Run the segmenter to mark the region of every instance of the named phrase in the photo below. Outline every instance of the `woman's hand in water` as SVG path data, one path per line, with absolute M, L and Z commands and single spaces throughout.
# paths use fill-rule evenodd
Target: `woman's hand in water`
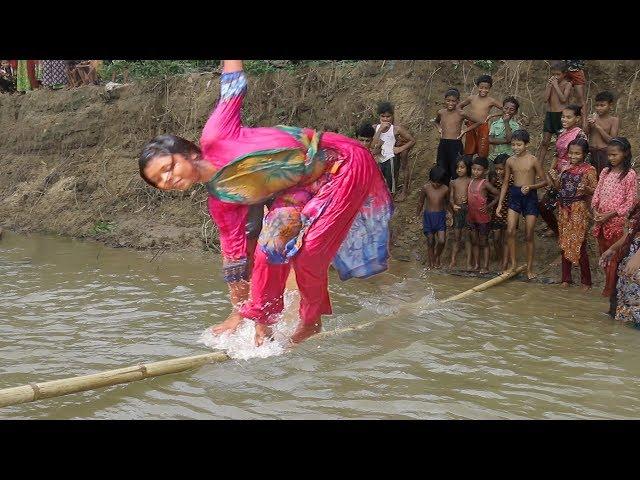
M 599 264 L 602 268 L 606 268 L 615 254 L 615 251 L 611 248 L 609 248 L 602 254 L 599 260 Z
M 623 270 L 623 274 L 629 276 L 634 276 L 640 269 L 640 251 L 634 254 L 629 260 L 627 264 Z
M 211 328 L 211 331 L 215 334 L 221 334 L 226 332 L 233 333 L 237 328 L 243 319 L 240 313 L 234 310 L 227 318 L 225 321 Z

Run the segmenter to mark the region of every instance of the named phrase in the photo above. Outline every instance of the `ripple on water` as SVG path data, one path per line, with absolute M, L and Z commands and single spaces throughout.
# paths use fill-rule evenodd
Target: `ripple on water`
M 299 418 L 326 419 L 349 418 L 640 418 L 640 331 L 623 327 L 602 315 L 606 301 L 598 296 L 585 296 L 551 287 L 512 282 L 453 304 L 437 304 L 437 300 L 474 286 L 474 279 L 426 273 L 422 279 L 418 270 L 405 264 L 392 264 L 392 271 L 364 281 L 339 282 L 332 276 L 331 286 L 334 315 L 324 320 L 325 331 L 368 323 L 367 328 L 318 338 L 289 350 L 288 341 L 297 321 L 297 294 L 287 292 L 285 313 L 276 330 L 276 340 L 258 348 L 253 345 L 254 327 L 248 320 L 232 335 L 212 336 L 208 327 L 223 320 L 229 312 L 227 293 L 214 259 L 176 259 L 164 254 L 152 261 L 148 253 L 109 249 L 93 244 L 48 237 L 19 237 L 8 234 L 0 251 L 0 388 L 204 352 L 202 347 L 225 350 L 233 359 L 191 371 L 0 410 L 0 418 L 203 418 Z

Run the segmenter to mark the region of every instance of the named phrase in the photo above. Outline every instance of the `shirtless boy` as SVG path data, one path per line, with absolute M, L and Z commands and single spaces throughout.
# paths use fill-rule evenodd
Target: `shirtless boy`
M 459 108 L 463 109 L 470 104 L 470 117 L 475 120 L 476 124 L 469 120 L 466 121 L 467 128 L 461 133 L 465 135 L 465 141 L 464 154 L 469 155 L 478 154 L 480 157 L 487 158 L 489 154 L 489 126 L 488 122 L 491 117 L 490 114 L 491 109 L 495 107 L 502 112 L 503 108 L 502 103 L 495 99 L 488 96 L 493 81 L 491 76 L 487 75 L 481 75 L 476 79 L 475 83 L 478 89 L 478 94 L 470 96 L 460 104 Z
M 467 156 L 460 156 L 458 160 L 456 170 L 457 178 L 451 181 L 449 185 L 450 189 L 450 207 L 453 212 L 454 241 L 449 268 L 455 268 L 457 255 L 461 245 L 466 243 L 467 252 L 466 259 L 467 270 L 471 270 L 471 247 L 468 242 L 463 242 L 463 235 L 467 232 L 468 194 L 468 187 L 471 180 L 471 159 Z
M 515 245 L 516 229 L 520 214 L 525 217 L 525 228 L 527 259 L 527 278 L 532 279 L 536 277 L 533 272 L 534 242 L 534 229 L 538 213 L 538 198 L 536 190 L 543 187 L 547 184 L 545 175 L 538 159 L 526 151 L 530 139 L 528 131 L 520 129 L 512 133 L 512 148 L 515 154 L 506 161 L 504 177 L 496 212 L 496 216 L 502 217 L 501 209 L 508 190 L 510 197 L 508 203 L 507 232 L 507 239 L 510 261 L 510 265 L 504 273 L 512 271 L 516 268 L 516 250 Z M 513 185 L 509 187 L 509 177 L 513 175 Z M 542 179 L 539 183 L 535 183 L 536 178 Z
M 460 95 L 459 91 L 455 88 L 449 88 L 445 94 L 445 108 L 438 110 L 437 115 L 434 121 L 440 135 L 440 140 L 438 146 L 436 163 L 445 170 L 447 175 L 446 182 L 448 185 L 451 179 L 457 179 L 456 166 L 463 149 L 461 138 L 464 134 L 462 127 L 464 121 L 468 119 L 474 127 L 480 125 L 478 121 L 467 114 L 459 107 Z
M 419 219 L 422 215 L 423 225 L 423 232 L 427 239 L 428 268 L 440 268 L 441 264 L 440 257 L 445 246 L 446 232 L 446 211 L 449 206 L 447 200 L 448 198 L 449 188 L 444 182 L 447 173 L 440 166 L 435 166 L 431 168 L 429 175 L 429 181 L 421 189 L 416 213 Z
M 541 165 L 543 165 L 552 135 L 557 135 L 562 128 L 561 118 L 562 112 L 567 106 L 572 87 L 571 82 L 566 78 L 567 74 L 567 66 L 565 61 L 555 61 L 551 63 L 551 76 L 548 80 L 544 95 L 544 100 L 547 106 L 543 129 L 543 138 L 538 150 L 537 155 Z
M 612 138 L 618 135 L 620 124 L 619 118 L 609 115 L 614 98 L 611 92 L 605 91 L 597 94 L 595 98 L 595 107 L 596 113 L 589 116 L 587 120 L 587 124 L 585 133 L 588 135 L 591 157 L 591 163 L 596 169 L 598 177 L 603 168 L 607 166 L 608 160 L 607 147 Z

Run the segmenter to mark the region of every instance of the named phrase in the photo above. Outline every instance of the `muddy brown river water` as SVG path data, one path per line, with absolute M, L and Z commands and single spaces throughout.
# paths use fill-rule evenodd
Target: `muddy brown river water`
M 342 283 L 332 276 L 331 288 L 335 315 L 325 320 L 325 329 L 353 326 L 376 319 L 376 323 L 365 329 L 310 341 L 288 351 L 275 344 L 262 351 L 242 343 L 250 337 L 250 323 L 226 343 L 235 359 L 182 373 L 0 409 L 0 419 L 465 419 L 640 418 L 640 331 L 617 323 L 602 313 L 608 306 L 597 290 L 589 293 L 512 281 L 451 304 L 439 305 L 436 301 L 471 287 L 481 280 L 425 272 L 410 263 L 394 263 L 389 272 L 368 280 Z M 6 232 L 0 243 L 0 388 L 91 373 L 129 365 L 211 351 L 199 341 L 206 328 L 224 318 L 230 310 L 216 255 L 172 254 L 111 249 L 100 244 L 50 236 L 25 236 Z M 288 317 L 295 317 L 295 307 L 289 307 Z M 286 318 L 281 336 L 288 332 Z

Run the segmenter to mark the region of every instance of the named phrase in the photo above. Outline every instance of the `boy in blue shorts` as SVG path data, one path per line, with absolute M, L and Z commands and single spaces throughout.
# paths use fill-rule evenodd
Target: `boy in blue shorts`
M 422 218 L 423 226 L 423 232 L 427 238 L 428 268 L 440 268 L 441 264 L 440 258 L 445 245 L 446 223 L 446 211 L 450 208 L 448 200 L 449 188 L 446 184 L 447 178 L 447 173 L 441 166 L 435 166 L 431 168 L 429 175 L 429 181 L 421 188 L 417 209 L 417 214 L 418 218 Z
M 516 229 L 520 216 L 525 217 L 525 228 L 527 259 L 527 278 L 532 279 L 536 277 L 533 272 L 534 242 L 534 229 L 538 213 L 539 215 L 537 189 L 544 187 L 547 183 L 540 161 L 534 156 L 527 152 L 527 148 L 530 138 L 527 131 L 522 129 L 513 132 L 511 142 L 514 155 L 508 158 L 506 162 L 502 187 L 496 213 L 496 217 L 502 217 L 502 206 L 509 191 L 507 222 L 507 241 L 510 260 L 510 264 L 505 273 L 514 270 L 516 266 L 516 254 L 515 245 Z M 509 186 L 509 179 L 513 174 L 513 185 Z M 537 184 L 536 179 L 540 179 Z

